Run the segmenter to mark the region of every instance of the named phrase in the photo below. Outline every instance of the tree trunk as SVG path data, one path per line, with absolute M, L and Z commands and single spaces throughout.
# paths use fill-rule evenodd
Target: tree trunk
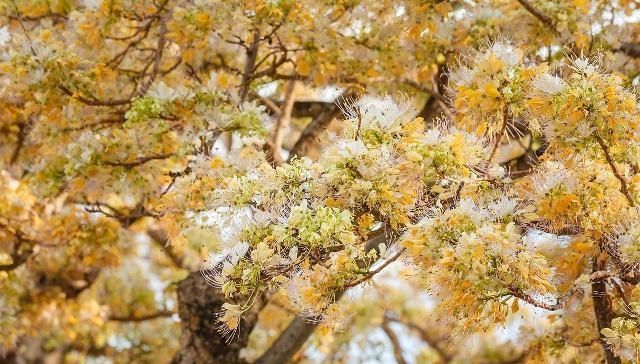
M 193 272 L 185 279 L 179 283 L 178 288 L 179 316 L 182 323 L 182 330 L 179 351 L 173 359 L 171 364 L 247 364 L 240 356 L 240 350 L 246 346 L 251 332 L 257 321 L 258 315 L 265 303 L 259 300 L 243 317 L 240 323 L 238 335 L 228 343 L 218 331 L 219 324 L 216 319 L 215 314 L 221 311 L 222 305 L 227 301 L 220 291 L 206 283 L 200 272 Z
M 603 334 L 601 333 L 602 329 L 611 327 L 611 322 L 614 317 L 614 313 L 612 307 L 611 299 L 608 295 L 606 289 L 606 281 L 602 280 L 592 282 L 592 295 L 594 310 L 600 341 L 604 351 L 606 363 L 609 364 L 620 364 L 621 362 L 620 358 L 615 355 L 610 346 L 605 343 Z M 605 253 L 602 253 L 595 257 L 594 256 L 593 270 L 594 272 L 606 269 L 606 257 Z

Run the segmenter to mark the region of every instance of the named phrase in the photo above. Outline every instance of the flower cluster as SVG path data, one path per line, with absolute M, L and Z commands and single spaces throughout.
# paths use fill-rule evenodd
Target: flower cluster
M 640 137 L 640 124 L 635 93 L 625 87 L 623 81 L 619 76 L 604 72 L 597 62 L 582 58 L 578 58 L 573 61 L 570 74 L 565 78 L 543 71 L 536 75 L 532 83 L 532 89 L 526 101 L 529 111 L 540 121 L 545 136 L 556 146 L 570 148 L 575 152 L 575 148 L 586 149 L 595 144 L 615 145 L 614 156 L 621 159 L 638 153 L 637 143 Z
M 290 305 L 295 311 L 332 326 L 340 324 L 334 299 L 350 284 L 368 273 L 368 267 L 379 259 L 387 249 L 384 243 L 373 246 L 365 242 L 374 235 L 380 235 L 378 227 L 385 226 L 398 234 L 413 220 L 419 219 L 426 205 L 438 199 L 452 198 L 457 187 L 474 178 L 474 167 L 482 161 L 485 154 L 485 143 L 479 138 L 441 124 L 427 130 L 423 119 L 406 116 L 407 107 L 388 97 L 381 99 L 369 98 L 347 107 L 348 118 L 342 135 L 334 137 L 334 142 L 315 163 L 306 158 L 296 159 L 277 167 L 264 163 L 239 175 L 221 175 L 218 184 L 220 188 L 213 192 L 199 213 L 194 212 L 195 232 L 210 231 L 209 236 L 221 236 L 220 252 L 210 257 L 203 271 L 211 284 L 221 288 L 228 298 L 246 298 L 245 304 L 229 304 L 220 315 L 224 333 L 233 333 L 241 316 L 264 289 L 283 287 Z
M 621 212 L 627 210 L 628 202 L 625 197 L 620 191 L 619 182 L 606 164 L 594 160 L 582 158 L 574 158 L 563 163 L 550 161 L 542 164 L 537 171 L 525 182 L 530 185 L 523 189 L 523 193 L 536 207 L 536 214 L 543 224 L 549 227 L 554 231 L 558 231 L 567 228 L 579 231 L 597 231 L 617 220 Z M 607 200 L 608 204 L 602 204 L 603 200 Z
M 388 220 L 393 228 L 405 225 L 409 222 L 419 204 L 431 194 L 450 192 L 455 185 L 473 176 L 473 168 L 481 163 L 486 153 L 483 140 L 455 128 L 444 126 L 444 121 L 425 131 L 425 122 L 420 118 L 405 117 L 394 101 L 387 97 L 377 102 L 362 102 L 355 105 L 344 136 L 336 141 L 323 155 L 319 162 L 324 170 L 319 183 L 320 192 L 329 198 L 330 203 L 359 212 L 372 212 L 380 219 Z
M 626 309 L 627 313 L 627 317 L 617 317 L 612 320 L 611 327 L 602 329 L 601 332 L 604 337 L 605 342 L 612 347 L 619 356 L 633 360 L 633 358 L 637 359 L 637 356 L 640 351 L 640 303 L 636 302 L 631 302 Z
M 474 201 L 464 198 L 455 207 L 434 213 L 412 226 L 400 242 L 407 247 L 413 260 L 425 274 L 428 288 L 438 292 L 446 309 L 457 318 L 464 321 L 466 328 L 479 323 L 504 322 L 509 309 L 505 299 L 520 292 L 531 291 L 544 295 L 554 291 L 552 284 L 553 272 L 544 256 L 531 250 L 515 222 L 518 217 L 526 212 L 515 198 L 504 197 L 490 201 Z
M 457 113 L 457 120 L 461 125 L 482 135 L 497 135 L 510 117 L 519 115 L 522 111 L 523 101 L 526 95 L 526 84 L 529 79 L 530 70 L 522 64 L 523 51 L 504 41 L 497 41 L 474 54 L 470 55 L 465 63 L 460 64 L 451 74 L 453 100 Z

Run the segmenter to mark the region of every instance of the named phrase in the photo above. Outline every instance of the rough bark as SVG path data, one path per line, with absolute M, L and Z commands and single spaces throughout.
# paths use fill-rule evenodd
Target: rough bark
M 223 304 L 228 301 L 219 290 L 208 285 L 205 281 L 200 272 L 194 272 L 178 284 L 179 317 L 182 323 L 182 331 L 180 341 L 180 349 L 173 359 L 172 364 L 246 364 L 244 360 L 240 358 L 240 350 L 246 346 L 251 332 L 257 321 L 258 314 L 264 305 L 262 301 L 256 302 L 253 308 L 243 316 L 237 338 L 228 343 L 222 335 L 217 330 L 219 325 L 215 316 L 220 311 Z
M 621 359 L 614 354 L 611 347 L 605 344 L 604 335 L 601 333 L 602 329 L 611 327 L 611 323 L 616 314 L 613 312 L 611 299 L 607 293 L 606 286 L 606 281 L 602 280 L 592 282 L 592 297 L 598 332 L 599 332 L 600 340 L 604 351 L 606 363 L 609 364 L 621 364 Z M 604 253 L 594 258 L 593 269 L 594 272 L 606 269 L 606 256 Z
M 426 101 L 423 107 L 420 111 L 417 116 L 422 117 L 428 125 L 432 125 L 436 118 L 440 117 L 446 111 L 443 109 L 447 105 L 434 96 L 429 96 Z M 445 94 L 447 85 L 449 81 L 448 74 L 448 65 L 440 65 L 438 71 L 434 77 L 434 84 L 435 86 L 434 91 L 443 98 Z

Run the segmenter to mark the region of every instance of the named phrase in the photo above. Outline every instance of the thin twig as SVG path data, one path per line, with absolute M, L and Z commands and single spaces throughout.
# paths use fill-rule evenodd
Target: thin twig
M 611 156 L 609 148 L 601 137 L 597 134 L 595 134 L 595 138 L 597 142 L 603 151 L 605 158 L 611 169 L 614 175 L 619 181 L 621 185 L 620 188 L 621 193 L 625 196 L 631 206 L 635 206 L 635 202 L 629 191 L 627 183 L 625 179 L 622 175 L 618 170 Z

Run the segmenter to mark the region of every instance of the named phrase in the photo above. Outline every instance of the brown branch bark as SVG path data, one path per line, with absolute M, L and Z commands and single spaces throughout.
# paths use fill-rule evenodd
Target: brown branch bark
M 541 12 L 532 5 L 529 1 L 525 0 L 517 0 L 528 12 L 537 18 L 546 26 L 555 33 L 559 33 L 558 32 L 552 19 Z
M 185 261 L 184 255 L 176 251 L 174 247 L 169 244 L 166 234 L 163 230 L 159 229 L 150 229 L 146 231 L 148 235 L 162 250 L 176 267 L 182 269 L 187 269 L 193 271 L 197 269 L 197 267 L 189 266 Z
M 611 346 L 607 345 L 604 339 L 604 335 L 601 333 L 602 329 L 611 327 L 611 322 L 615 316 L 615 313 L 613 312 L 611 299 L 607 293 L 606 284 L 604 281 L 595 281 L 591 283 L 592 291 L 592 297 L 596 322 L 601 344 L 604 350 L 605 358 L 607 364 L 620 364 L 621 362 L 620 358 L 615 355 Z M 595 257 L 594 256 L 593 268 L 594 272 L 604 270 L 606 267 L 606 255 L 602 253 Z
M 289 160 L 295 156 L 301 157 L 307 155 L 313 146 L 315 146 L 319 141 L 320 136 L 328 127 L 333 120 L 342 114 L 342 111 L 339 105 L 335 103 L 330 104 L 315 117 L 303 131 L 300 137 L 291 150 Z M 347 89 L 339 96 L 337 100 L 356 97 L 356 93 L 351 89 Z
M 141 322 L 155 319 L 160 318 L 169 318 L 176 313 L 173 311 L 162 310 L 160 311 L 142 315 L 133 315 L 123 316 L 113 315 L 109 316 L 109 321 L 122 322 Z
M 19 129 L 17 142 L 9 161 L 9 164 L 12 165 L 16 163 L 20 155 L 20 153 L 23 147 L 30 129 L 31 127 L 31 115 L 26 121 L 20 124 Z
M 435 119 L 443 113 L 448 116 L 450 113 L 445 109 L 448 108 L 447 100 L 444 96 L 446 86 L 448 82 L 448 67 L 446 64 L 439 67 L 439 69 L 434 78 L 433 82 L 435 86 L 434 89 L 428 92 L 429 96 L 425 103 L 425 104 L 418 114 L 418 116 L 423 118 L 428 125 L 432 124 Z M 425 89 L 416 84 L 415 87 L 421 90 Z
M 499 147 L 502 143 L 503 137 L 505 136 L 507 128 L 509 121 L 509 112 L 507 107 L 505 106 L 503 113 L 503 118 L 501 128 L 492 147 L 490 154 L 486 163 L 490 164 L 493 160 Z
M 29 239 L 24 238 L 21 233 L 15 233 L 16 241 L 13 248 L 14 252 L 10 254 L 12 262 L 8 264 L 0 265 L 0 271 L 11 271 L 17 268 L 26 263 L 33 254 L 33 246 L 37 243 Z
M 347 284 L 348 285 L 344 286 L 348 288 L 357 286 L 369 280 L 386 268 L 390 264 L 397 260 L 404 252 L 407 248 L 403 248 L 397 252 L 386 260 L 385 262 L 375 269 L 370 271 L 364 276 L 362 278 L 355 281 Z
M 138 93 L 139 96 L 145 95 L 159 73 L 162 59 L 164 53 L 164 49 L 166 41 L 167 26 L 166 24 L 167 20 L 167 15 L 160 17 L 159 24 L 159 30 L 158 37 L 157 46 L 152 72 L 147 80 L 141 87 Z M 159 10 L 159 14 L 160 12 L 163 10 Z
M 291 115 L 295 101 L 295 93 L 296 81 L 290 81 L 287 86 L 285 93 L 283 106 L 280 108 L 280 112 L 276 121 L 272 132 L 268 141 L 265 145 L 265 149 L 267 149 L 267 155 L 273 164 L 278 165 L 282 164 L 284 161 L 282 158 L 280 151 L 283 143 L 285 130 L 289 127 L 291 119 Z
M 76 99 L 85 104 L 89 106 L 104 106 L 108 107 L 117 106 L 127 105 L 131 103 L 131 99 L 120 99 L 108 100 L 90 99 L 80 95 L 76 94 L 67 87 L 62 85 L 58 85 L 59 89 L 69 96 Z
M 387 319 L 384 319 L 381 328 L 385 333 L 391 343 L 394 355 L 395 361 L 396 359 L 397 364 L 407 364 L 407 363 L 403 356 L 403 350 L 400 344 L 400 340 L 395 333 L 391 328 Z
M 250 310 L 244 314 L 240 324 L 237 336 L 232 342 L 228 343 L 218 330 L 219 325 L 213 314 L 222 311 L 222 306 L 227 300 L 220 290 L 215 289 L 208 285 L 200 272 L 191 272 L 188 277 L 179 283 L 177 291 L 179 304 L 179 314 L 182 324 L 182 329 L 180 341 L 180 348 L 171 364 L 247 364 L 244 360 L 240 358 L 240 350 L 247 346 L 250 333 L 257 322 L 259 312 L 264 306 L 264 300 L 258 300 Z
M 174 154 L 161 154 L 157 155 L 144 157 L 140 157 L 134 160 L 129 162 L 123 161 L 122 162 L 116 161 L 104 161 L 103 164 L 116 167 L 118 166 L 128 168 L 132 168 L 146 163 L 150 161 L 156 160 L 160 160 L 170 158 Z
M 625 197 L 628 201 L 631 206 L 635 206 L 635 202 L 630 192 L 626 180 L 618 170 L 612 157 L 609 148 L 604 141 L 599 135 L 595 134 L 595 138 L 597 142 L 601 148 L 604 154 L 605 158 L 611 169 L 615 177 L 619 180 L 620 184 L 620 191 Z
M 429 345 L 430 348 L 437 352 L 441 359 L 445 363 L 449 363 L 453 359 L 453 355 L 449 354 L 442 346 L 439 339 L 438 341 L 430 335 L 426 330 L 419 326 L 411 322 L 407 321 L 400 320 L 400 319 L 389 315 L 385 315 L 385 320 L 397 322 L 402 324 L 410 329 L 416 331 L 422 340 Z
M 260 34 L 257 29 L 254 33 L 252 42 L 246 49 L 246 59 L 242 76 L 240 87 L 240 99 L 245 100 L 248 94 L 253 76 L 252 74 L 254 69 L 258 54 L 259 48 L 260 38 Z
M 536 307 L 542 308 L 550 311 L 554 311 L 562 309 L 573 294 L 577 292 L 579 287 L 574 286 L 565 292 L 561 297 L 557 298 L 555 303 L 548 303 L 540 300 L 523 291 L 522 289 L 514 286 L 508 286 L 509 294 Z M 594 270 L 592 274 L 589 277 L 590 282 L 595 283 L 605 282 L 609 278 L 614 276 L 603 267 L 601 270 Z
M 292 321 L 271 346 L 261 357 L 256 360 L 255 364 L 266 364 L 289 363 L 291 359 L 313 333 L 318 325 L 318 324 L 296 316 Z
M 626 42 L 620 46 L 619 51 L 620 51 L 630 57 L 632 57 L 636 58 L 640 57 L 640 43 L 636 43 Z

